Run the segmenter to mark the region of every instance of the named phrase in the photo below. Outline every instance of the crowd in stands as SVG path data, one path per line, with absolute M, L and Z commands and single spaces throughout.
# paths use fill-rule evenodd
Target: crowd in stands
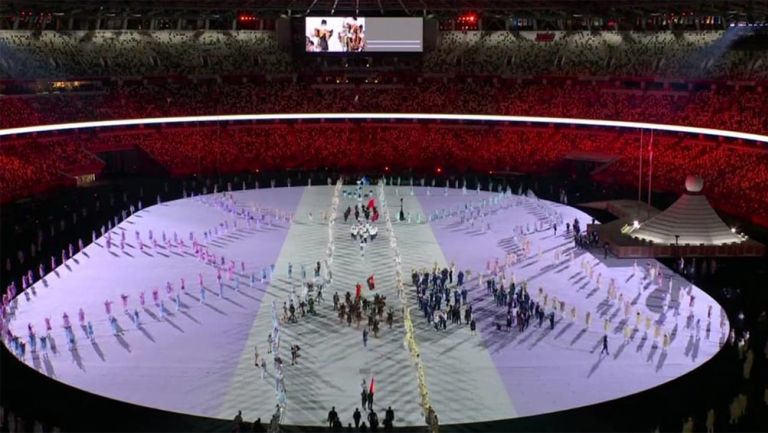
M 759 224 L 768 224 L 768 213 L 765 209 L 768 204 L 768 196 L 763 189 L 756 186 L 768 179 L 768 153 L 746 147 L 728 146 L 681 137 L 663 136 L 654 136 L 653 141 L 653 172 L 652 185 L 654 190 L 683 193 L 686 174 L 694 173 L 700 175 L 705 181 L 704 193 L 717 208 L 730 214 L 739 215 Z M 611 163 L 593 177 L 597 180 L 606 183 L 615 182 L 626 185 L 637 185 L 640 153 L 640 134 L 623 134 L 613 145 L 614 152 L 623 149 L 622 156 Z M 650 138 L 647 133 L 644 138 L 644 186 L 648 181 L 648 145 Z
M 471 113 L 623 120 L 695 126 L 764 134 L 768 134 L 768 98 L 762 86 L 734 87 L 721 82 L 704 90 L 620 89 L 613 80 L 596 82 L 542 78 L 548 74 L 623 75 L 738 77 L 764 78 L 767 64 L 764 53 L 728 49 L 733 32 L 554 32 L 547 42 L 537 41 L 536 32 L 441 32 L 436 50 L 425 54 L 423 71 L 475 74 L 471 77 L 434 77 L 428 74 L 382 88 L 375 86 L 321 86 L 288 77 L 254 78 L 253 72 L 291 72 L 291 57 L 277 48 L 275 32 L 231 31 L 121 31 L 53 32 L 0 31 L 0 78 L 173 75 L 175 79 L 134 79 L 96 92 L 0 96 L 0 128 L 79 121 L 193 115 L 260 113 L 378 112 Z M 58 140 L 43 137 L 0 146 L 0 198 L 4 202 L 68 182 L 80 172 L 97 172 L 103 164 L 92 154 L 102 150 L 140 148 L 173 174 L 288 168 L 302 169 L 332 167 L 347 170 L 379 170 L 384 167 L 430 171 L 438 164 L 456 171 L 496 171 L 545 172 L 553 169 L 571 152 L 597 152 L 616 160 L 597 175 L 598 179 L 636 185 L 639 137 L 622 131 L 572 131 L 550 128 L 491 128 L 487 126 L 440 127 L 384 125 L 367 125 L 364 129 L 328 123 L 322 126 L 252 128 L 245 126 L 176 128 L 134 135 L 81 134 Z M 711 199 L 723 209 L 761 219 L 768 218 L 768 200 L 760 187 L 768 177 L 767 153 L 678 137 L 658 136 L 655 149 L 654 187 L 680 192 L 686 174 L 703 174 Z M 220 80 L 209 76 L 242 73 L 252 76 L 247 80 Z M 534 80 L 506 79 L 504 74 L 540 76 Z M 184 75 L 206 75 L 210 78 L 188 79 Z M 493 71 L 494 78 L 478 76 Z
M 50 189 L 55 186 L 75 185 L 75 176 L 90 173 L 98 173 L 105 163 L 76 143 L 61 138 L 39 142 L 32 141 L 21 144 L 4 144 L 0 153 L 0 202 L 5 202 L 9 200 L 24 197 Z
M 686 125 L 756 133 L 768 133 L 768 99 L 765 89 L 750 88 L 702 90 L 688 93 L 672 92 L 631 91 L 581 83 L 562 83 L 540 82 L 527 84 L 458 79 L 452 80 L 428 80 L 386 89 L 371 87 L 317 88 L 307 84 L 287 82 L 270 82 L 235 84 L 219 84 L 214 81 L 202 82 L 127 85 L 97 94 L 81 94 L 4 97 L 0 100 L 4 114 L 0 119 L 1 128 L 76 121 L 191 115 L 260 113 L 375 112 L 473 113 L 621 120 Z
M 730 49 L 739 32 L 744 33 L 749 29 L 731 29 L 722 31 L 602 32 L 546 32 L 550 37 L 538 38 L 541 32 L 471 31 L 444 31 L 439 33 L 436 49 L 426 52 L 422 68 L 424 72 L 475 74 L 508 74 L 518 76 L 559 75 L 606 75 L 702 78 L 768 78 L 768 52 Z M 291 55 L 278 48 L 276 33 L 271 31 L 145 31 L 126 30 L 122 31 L 0 31 L 0 78 L 53 78 L 111 76 L 240 74 L 244 72 L 283 73 L 292 71 Z
M 287 72 L 292 64 L 289 55 L 278 49 L 276 34 L 270 31 L 156 31 L 149 32 L 126 30 L 122 31 L 84 31 L 56 32 L 0 31 L 0 79 L 62 78 L 81 77 L 166 75 L 170 74 L 187 75 L 236 74 L 258 70 L 266 73 Z
M 120 149 L 137 147 L 173 175 L 180 175 L 272 171 L 281 169 L 312 170 L 328 168 L 349 171 L 380 172 L 385 169 L 396 171 L 432 172 L 438 168 L 453 173 L 510 172 L 544 174 L 556 172 L 565 159 L 574 154 L 589 155 L 606 166 L 599 168 L 594 176 L 599 182 L 636 186 L 641 138 L 639 132 L 546 127 L 467 125 L 446 124 L 438 125 L 364 122 L 360 123 L 229 125 L 210 125 L 195 127 L 171 126 L 110 135 L 83 134 L 76 137 L 76 145 L 69 140 L 39 138 L 34 142 L 6 145 L 0 149 L 0 183 L 3 201 L 25 196 L 67 178 L 68 167 L 86 164 L 93 159 L 92 149 Z M 768 223 L 768 195 L 762 186 L 768 179 L 768 151 L 719 143 L 682 136 L 657 134 L 653 138 L 653 186 L 655 190 L 683 193 L 686 175 L 700 174 L 705 181 L 705 192 L 716 207 L 759 223 Z M 644 179 L 647 179 L 649 134 L 644 135 Z
M 537 37 L 541 32 L 440 32 L 436 50 L 426 54 L 424 69 L 431 72 L 475 74 L 546 75 L 605 75 L 704 78 L 768 78 L 768 53 L 729 50 L 736 29 L 731 31 L 669 32 L 545 32 L 552 36 L 543 41 Z

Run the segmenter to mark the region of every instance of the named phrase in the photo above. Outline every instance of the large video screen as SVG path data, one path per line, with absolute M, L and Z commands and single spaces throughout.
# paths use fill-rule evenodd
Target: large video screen
M 305 33 L 306 51 L 313 53 L 346 53 L 369 52 L 423 52 L 423 18 L 371 17 L 306 17 L 305 22 Z

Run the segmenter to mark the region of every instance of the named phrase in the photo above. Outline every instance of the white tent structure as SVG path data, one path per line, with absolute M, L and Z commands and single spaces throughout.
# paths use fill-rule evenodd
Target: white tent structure
M 687 192 L 666 210 L 640 224 L 635 224 L 628 234 L 634 238 L 652 242 L 659 245 L 723 245 L 744 242 L 744 238 L 726 225 L 713 209 L 707 199 L 701 192 L 703 188 L 703 180 L 696 176 L 688 176 L 685 184 Z

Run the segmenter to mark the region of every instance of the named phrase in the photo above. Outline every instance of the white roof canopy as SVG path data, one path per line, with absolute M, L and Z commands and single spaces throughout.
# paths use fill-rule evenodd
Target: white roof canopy
M 690 177 L 686 181 L 686 187 L 689 192 L 683 195 L 665 211 L 649 219 L 630 232 L 630 236 L 660 244 L 699 245 L 719 245 L 744 242 L 742 237 L 730 229 L 716 213 L 704 195 L 700 194 L 703 184 L 700 179 Z

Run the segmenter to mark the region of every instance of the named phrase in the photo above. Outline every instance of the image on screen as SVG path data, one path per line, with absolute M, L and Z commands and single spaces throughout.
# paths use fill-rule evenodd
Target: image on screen
M 306 17 L 305 22 L 305 35 L 306 51 L 313 53 L 347 53 L 370 52 L 421 52 L 423 48 L 423 21 L 419 18 L 321 17 Z

